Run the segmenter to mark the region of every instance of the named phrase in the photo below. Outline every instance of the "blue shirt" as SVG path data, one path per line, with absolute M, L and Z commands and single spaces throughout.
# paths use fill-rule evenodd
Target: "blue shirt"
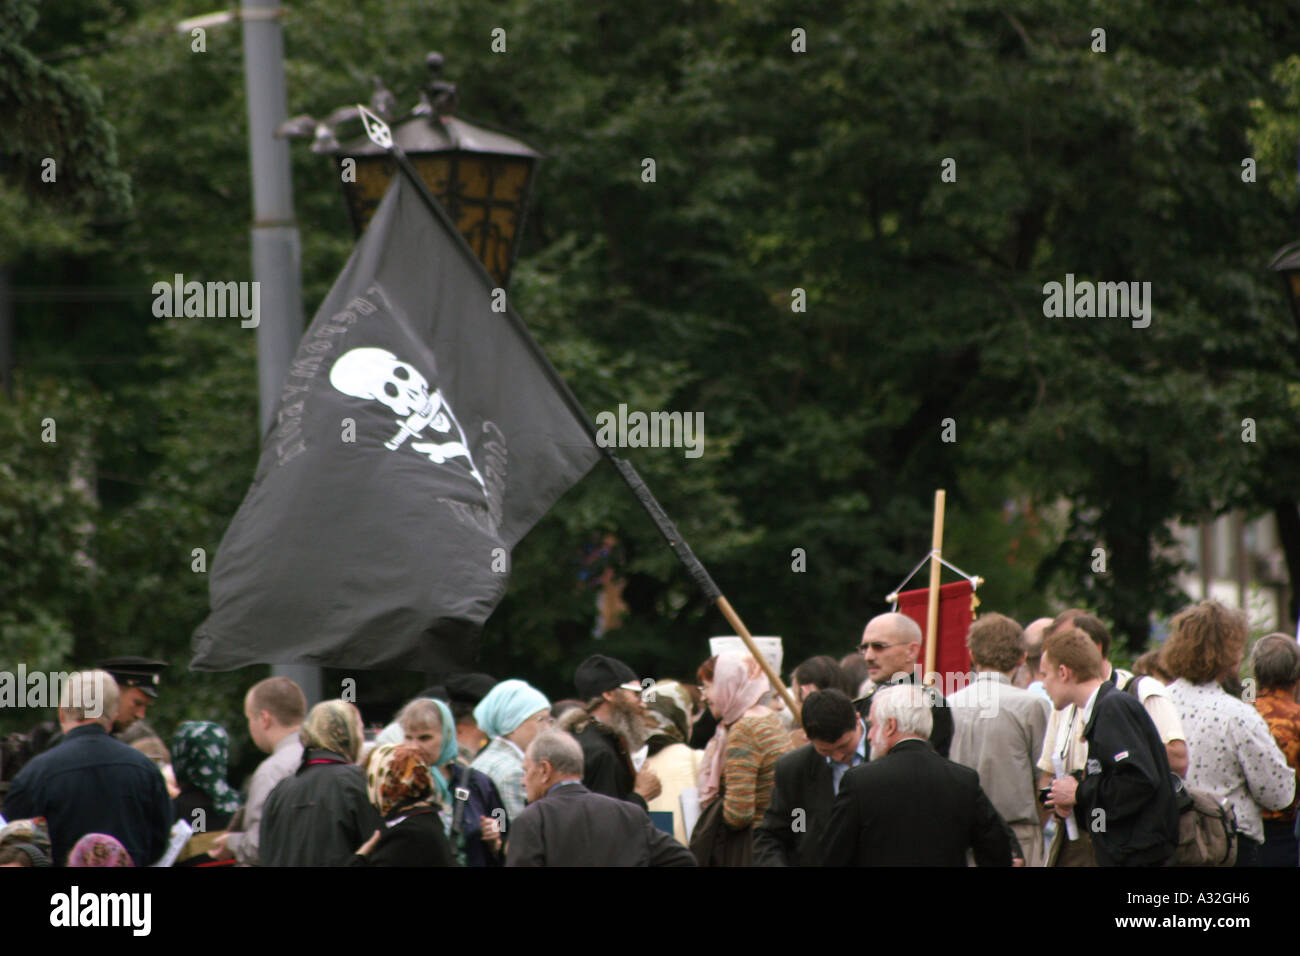
M 850 769 L 866 762 L 867 733 L 861 719 L 859 725 L 861 733 L 856 751 L 850 755 L 849 763 L 839 763 L 832 760 L 829 756 L 825 758 L 832 772 L 833 791 L 837 796 L 841 781 L 845 773 Z
M 547 797 L 558 788 L 568 785 L 582 785 L 582 781 L 579 777 L 578 779 L 568 779 L 559 781 L 551 786 L 547 791 Z

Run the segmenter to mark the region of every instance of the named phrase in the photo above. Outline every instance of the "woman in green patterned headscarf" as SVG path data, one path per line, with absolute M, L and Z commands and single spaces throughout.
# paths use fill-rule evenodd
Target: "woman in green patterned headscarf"
M 201 805 L 210 801 L 210 811 L 219 819 L 204 821 L 207 829 L 219 829 L 239 807 L 241 802 L 237 793 L 226 781 L 228 754 L 228 734 L 220 725 L 207 721 L 188 721 L 181 724 L 174 735 L 171 749 L 173 770 L 181 792 L 175 800 L 179 818 L 191 804 Z M 205 800 L 193 791 L 199 791 L 209 799 Z

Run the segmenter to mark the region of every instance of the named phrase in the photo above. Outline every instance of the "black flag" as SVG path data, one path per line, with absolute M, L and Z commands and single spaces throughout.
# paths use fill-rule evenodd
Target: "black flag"
M 253 484 L 220 544 L 210 579 L 210 614 L 193 635 L 193 669 L 227 670 L 255 663 L 292 663 L 359 668 L 456 669 L 469 661 L 482 625 L 506 590 L 511 549 L 559 498 L 591 468 L 601 454 L 529 348 L 527 333 L 500 311 L 504 292 L 495 292 L 466 249 L 399 173 L 346 266 L 304 335 L 283 386 L 276 423 L 265 439 Z

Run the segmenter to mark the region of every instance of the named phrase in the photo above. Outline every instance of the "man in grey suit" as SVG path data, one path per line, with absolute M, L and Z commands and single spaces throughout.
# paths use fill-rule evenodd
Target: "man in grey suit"
M 949 759 L 977 771 L 981 787 L 1015 834 L 1028 867 L 1043 866 L 1042 823 L 1035 785 L 1036 767 L 1052 708 L 1048 700 L 1013 685 L 1012 676 L 1026 659 L 1027 641 L 1019 624 L 1001 614 L 986 613 L 971 625 L 967 639 L 975 674 L 973 682 L 948 697 L 954 720 L 954 736 Z
M 647 813 L 637 805 L 589 791 L 583 784 L 583 750 L 575 738 L 561 730 L 547 730 L 536 737 L 525 752 L 524 781 L 529 804 L 511 824 L 507 837 L 507 866 L 696 866 L 695 858 L 687 848 L 654 827 Z

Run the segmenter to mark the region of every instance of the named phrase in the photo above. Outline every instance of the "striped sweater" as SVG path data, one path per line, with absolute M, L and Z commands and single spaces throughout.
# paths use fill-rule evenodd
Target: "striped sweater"
M 743 717 L 731 727 L 728 735 L 724 766 L 724 822 L 733 829 L 749 829 L 761 820 L 770 800 L 777 760 L 791 749 L 790 737 L 778 717 L 771 713 L 758 717 Z

